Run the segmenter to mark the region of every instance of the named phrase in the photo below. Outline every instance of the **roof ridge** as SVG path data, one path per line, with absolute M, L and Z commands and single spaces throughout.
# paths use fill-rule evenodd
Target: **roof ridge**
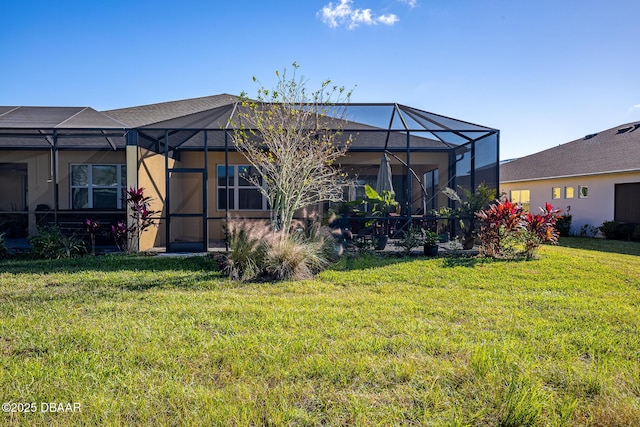
M 196 111 L 181 115 L 177 116 L 172 116 L 172 117 L 168 119 L 164 119 L 146 124 L 140 127 L 150 127 L 156 124 L 165 122 L 190 116 L 197 114 L 200 114 L 209 111 L 225 107 L 228 107 L 233 104 L 229 104 L 223 105 L 202 110 Z
M 81 109 L 75 113 L 53 127 L 57 127 L 56 128 L 60 126 L 64 123 L 79 115 L 80 114 L 90 108 L 91 107 L 78 107 Z
M 109 112 L 126 110 L 142 108 L 146 107 L 159 106 L 167 106 L 165 105 L 184 103 L 191 101 L 201 100 L 209 98 L 215 98 L 220 97 L 227 96 L 238 99 L 238 96 L 225 93 L 220 94 L 212 95 L 198 97 L 175 100 L 158 102 L 156 103 L 145 104 L 114 109 L 106 110 L 102 112 Z

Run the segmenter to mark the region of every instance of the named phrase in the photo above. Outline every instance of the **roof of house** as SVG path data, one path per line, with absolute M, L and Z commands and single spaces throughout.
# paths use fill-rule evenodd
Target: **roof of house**
M 500 182 L 522 181 L 560 177 L 600 174 L 627 171 L 640 170 L 640 122 L 633 122 L 609 129 L 595 134 L 591 134 L 577 140 L 560 145 L 534 154 L 501 164 L 500 169 Z
M 131 128 L 146 126 L 179 118 L 233 104 L 240 99 L 236 96 L 228 94 L 220 94 L 211 96 L 151 104 L 126 108 L 103 111 L 103 113 L 113 118 L 126 124 Z
M 54 145 L 66 148 L 92 148 L 99 146 L 122 148 L 125 144 L 124 135 L 130 128 L 140 131 L 140 143 L 147 142 L 151 148 L 167 137 L 168 147 L 186 149 L 203 149 L 204 138 L 200 131 L 207 130 L 207 146 L 212 149 L 225 148 L 225 131 L 237 121 L 237 114 L 243 107 L 238 104 L 239 97 L 228 94 L 215 95 L 111 110 L 99 112 L 88 107 L 0 107 L 0 148 L 48 148 Z M 337 110 L 344 108 L 344 120 L 339 123 L 345 136 L 352 136 L 351 150 L 407 150 L 407 145 L 416 150 L 449 150 L 455 147 L 496 134 L 498 130 L 394 103 L 353 104 L 334 104 Z M 118 134 L 108 130 L 120 130 Z
M 45 107 L 21 106 L 17 107 L 7 106 L 0 106 L 0 128 L 15 129 L 122 129 L 127 127 L 116 119 L 108 116 L 89 107 Z

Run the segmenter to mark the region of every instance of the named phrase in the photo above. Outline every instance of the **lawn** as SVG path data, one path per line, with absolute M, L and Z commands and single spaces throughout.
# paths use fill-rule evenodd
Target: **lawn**
M 35 404 L 36 412 L 0 413 L 2 425 L 266 425 L 627 426 L 640 426 L 640 244 L 563 238 L 560 246 L 541 248 L 539 259 L 528 261 L 501 261 L 470 258 L 348 258 L 313 280 L 298 282 L 235 284 L 222 277 L 210 259 L 111 256 L 67 261 L 0 260 L 0 392 L 3 402 Z M 80 411 L 52 412 L 50 403 L 75 404 L 80 404 Z

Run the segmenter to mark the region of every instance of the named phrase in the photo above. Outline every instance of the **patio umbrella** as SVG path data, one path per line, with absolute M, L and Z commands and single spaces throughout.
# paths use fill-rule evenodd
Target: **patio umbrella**
M 395 197 L 392 180 L 392 173 L 391 168 L 387 154 L 385 153 L 381 161 L 381 162 L 377 177 L 376 188 L 375 188 L 378 194 L 382 195 L 383 191 L 390 191 Z

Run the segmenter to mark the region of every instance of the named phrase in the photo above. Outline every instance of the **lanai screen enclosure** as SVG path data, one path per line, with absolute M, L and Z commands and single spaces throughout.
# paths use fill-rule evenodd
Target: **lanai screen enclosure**
M 63 107 L 41 107 L 40 111 L 17 117 L 8 106 L 0 111 L 0 185 L 5 186 L 13 177 L 5 170 L 18 167 L 24 177 L 24 193 L 0 197 L 0 215 L 19 214 L 29 218 L 29 233 L 34 234 L 39 212 L 35 208 L 47 206 L 55 222 L 82 215 L 119 212 L 124 219 L 123 188 L 142 187 L 153 200 L 151 208 L 158 212 L 158 227 L 144 234 L 139 246 L 141 250 L 164 246 L 169 251 L 206 251 L 211 244 L 224 238 L 224 224 L 239 218 L 268 218 L 268 207 L 262 195 L 242 177 L 255 172 L 233 144 L 235 116 L 240 106 L 236 99 L 218 107 L 187 114 L 175 113 L 173 118 L 139 126 L 127 125 L 127 116 L 120 115 L 117 121 L 106 114 L 89 109 L 79 127 L 78 120 L 46 121 L 42 118 Z M 342 123 L 341 138 L 351 136 L 352 142 L 340 166 L 355 182 L 350 191 L 345 191 L 345 198 L 361 197 L 365 183 L 375 187 L 382 156 L 386 153 L 391 166 L 393 189 L 401 206 L 400 219 L 413 220 L 426 216 L 433 209 L 449 205 L 448 199 L 438 189 L 460 186 L 471 189 L 482 183 L 494 189 L 498 188 L 499 154 L 499 130 L 438 115 L 398 104 L 353 104 L 346 105 L 346 122 Z M 318 218 L 325 214 L 323 205 L 299 213 L 299 219 Z M 81 172 L 92 175 L 87 179 Z

